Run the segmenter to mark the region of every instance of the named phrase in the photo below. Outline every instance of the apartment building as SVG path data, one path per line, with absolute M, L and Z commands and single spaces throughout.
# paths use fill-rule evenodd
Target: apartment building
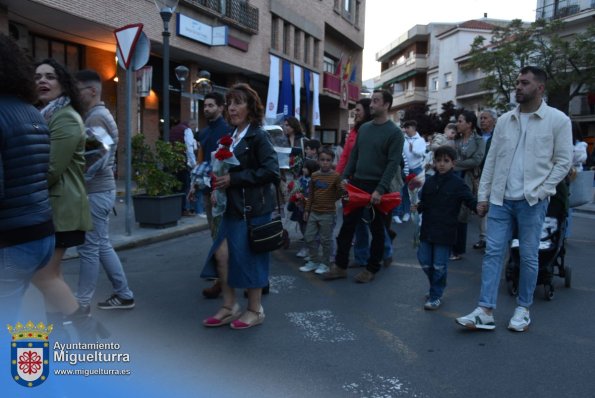
M 417 104 L 427 105 L 430 112 L 440 113 L 442 104 L 452 100 L 455 106 L 478 111 L 484 107 L 486 92 L 481 88 L 482 74 L 478 71 L 468 71 L 461 67 L 468 57 L 470 46 L 477 35 L 481 35 L 489 39 L 495 24 L 504 24 L 509 22 L 484 18 L 480 20 L 472 20 L 459 23 L 434 23 L 414 26 L 376 54 L 376 58 L 381 64 L 381 74 L 374 81 L 375 87 L 385 87 L 393 92 L 393 106 L 391 113 L 395 120 L 399 120 L 405 108 Z
M 560 20 L 564 22 L 564 30 L 561 36 L 568 40 L 572 40 L 572 36 L 578 33 L 584 32 L 589 26 L 592 26 L 595 19 L 595 0 L 537 0 L 536 19 L 556 20 Z M 568 113 L 569 117 L 579 125 L 584 136 L 588 138 L 591 152 L 595 146 L 595 87 L 584 87 L 581 91 L 582 94 L 572 99 L 569 105 Z M 574 90 L 576 86 L 570 88 Z
M 134 23 L 142 23 L 144 32 L 150 41 L 151 52 L 148 63 L 153 69 L 151 91 L 147 97 L 134 96 L 132 108 L 138 110 L 133 129 L 142 132 L 153 140 L 158 138 L 162 124 L 164 95 L 169 95 L 171 119 L 186 120 L 197 117 L 201 126 L 201 94 L 193 91 L 192 84 L 181 85 L 173 71 L 181 64 L 189 68 L 188 82 L 194 82 L 202 71 L 209 71 L 215 90 L 222 90 L 237 82 L 248 82 L 259 94 L 264 103 L 267 98 L 270 70 L 269 58 L 271 54 L 320 76 L 319 82 L 320 126 L 311 126 L 312 101 L 306 110 L 304 79 L 300 83 L 302 94 L 301 119 L 310 129 L 309 133 L 330 144 L 337 142 L 341 131 L 348 128 L 348 111 L 343 105 L 353 105 L 358 98 L 361 85 L 361 63 L 364 38 L 365 0 L 308 0 L 297 2 L 290 0 L 180 0 L 168 26 L 170 33 L 169 88 L 163 89 L 163 35 L 164 25 L 154 0 L 99 0 L 91 2 L 76 0 L 0 0 L 0 32 L 11 35 L 37 60 L 52 56 L 74 71 L 85 68 L 97 69 L 105 80 L 104 95 L 107 105 L 116 116 L 120 126 L 124 127 L 125 71 L 117 65 L 115 58 L 116 44 L 113 30 Z M 338 63 L 345 64 L 350 59 L 350 75 L 347 83 L 346 98 L 342 98 L 341 77 L 337 70 Z M 217 41 L 212 34 L 217 29 Z

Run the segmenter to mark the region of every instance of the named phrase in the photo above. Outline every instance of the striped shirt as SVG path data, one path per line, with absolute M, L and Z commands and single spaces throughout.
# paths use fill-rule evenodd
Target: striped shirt
M 324 213 L 335 212 L 336 210 L 335 202 L 341 197 L 341 179 L 339 174 L 334 171 L 326 172 L 318 171 L 313 173 L 309 184 L 309 194 L 306 203 L 305 211 L 310 212 Z

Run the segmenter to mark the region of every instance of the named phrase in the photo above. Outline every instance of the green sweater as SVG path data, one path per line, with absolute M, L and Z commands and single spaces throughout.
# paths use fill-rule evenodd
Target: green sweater
M 350 155 L 348 163 L 343 173 L 343 178 L 351 178 L 371 182 L 377 182 L 377 186 L 376 191 L 380 194 L 384 194 L 390 191 L 390 185 L 391 181 L 397 172 L 402 159 L 402 155 L 404 140 L 403 134 L 399 127 L 391 120 L 381 124 L 376 124 L 372 121 L 364 124 L 359 129 L 355 145 Z

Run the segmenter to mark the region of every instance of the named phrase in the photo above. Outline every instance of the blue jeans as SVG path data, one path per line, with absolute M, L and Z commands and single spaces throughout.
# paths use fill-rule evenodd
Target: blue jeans
M 401 217 L 405 214 L 410 213 L 411 202 L 409 194 L 408 187 L 407 183 L 404 183 L 401 192 L 402 197 L 402 201 L 400 205 L 393 210 L 393 215 L 397 215 L 397 216 Z M 422 169 L 421 167 L 418 168 L 410 169 L 410 174 L 420 175 Z M 405 178 L 402 179 L 405 181 Z
M 76 297 L 81 305 L 89 305 L 96 289 L 99 270 L 101 264 L 112 284 L 115 294 L 124 299 L 133 299 L 133 292 L 129 289 L 126 276 L 118 256 L 112 246 L 109 236 L 109 214 L 115 203 L 115 190 L 88 194 L 89 203 L 93 222 L 93 230 L 87 232 L 85 236 L 85 243 L 77 248 L 80 258 L 80 270 L 78 286 Z
M 425 241 L 420 241 L 420 244 L 417 253 L 418 260 L 423 270 L 426 274 L 430 283 L 429 296 L 430 300 L 435 300 L 441 298 L 446 287 L 447 275 L 447 267 L 451 249 L 451 246 L 435 244 Z
M 369 228 L 367 224 L 361 220 L 357 224 L 355 231 L 355 242 L 353 250 L 355 262 L 364 267 L 368 262 L 370 254 L 369 237 Z M 392 257 L 392 242 L 385 227 L 384 238 L 384 254 L 383 258 L 386 259 Z
M 540 236 L 549 200 L 541 200 L 535 206 L 530 206 L 526 200 L 504 200 L 502 207 L 491 203 L 488 211 L 486 249 L 485 255 L 483 260 L 481 288 L 479 305 L 486 308 L 496 308 L 497 298 L 502 266 L 512 238 L 513 227 L 517 225 L 518 231 L 520 262 L 520 275 L 517 302 L 519 306 L 529 307 L 532 303 L 538 274 L 538 261 Z
M 15 317 L 18 312 L 21 299 L 25 292 L 34 273 L 48 263 L 54 252 L 55 241 L 54 234 L 50 236 L 37 240 L 11 246 L 0 248 L 0 311 L 5 319 L 10 319 Z

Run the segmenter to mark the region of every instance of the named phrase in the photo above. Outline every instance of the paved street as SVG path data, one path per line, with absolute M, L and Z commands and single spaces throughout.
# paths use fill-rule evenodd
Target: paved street
M 457 326 L 453 319 L 472 310 L 476 304 L 480 274 L 480 254 L 471 248 L 463 261 L 451 263 L 443 308 L 433 313 L 422 309 L 426 284 L 425 276 L 418 266 L 411 243 L 412 225 L 398 225 L 399 236 L 395 244 L 396 257 L 392 267 L 383 270 L 372 284 L 358 285 L 349 280 L 322 282 L 313 274 L 301 274 L 297 269 L 301 262 L 294 256 L 301 243 L 293 242 L 290 250 L 274 252 L 270 295 L 263 300 L 267 317 L 264 325 L 245 331 L 203 328 L 201 320 L 215 312 L 221 301 L 203 299 L 199 291 L 210 283 L 199 278 L 201 263 L 210 243 L 209 235 L 204 231 L 120 253 L 137 300 L 136 309 L 129 311 L 93 311 L 113 334 L 107 341 L 117 342 L 131 357 L 132 376 L 124 378 L 91 376 L 78 381 L 91 387 L 100 378 L 102 388 L 119 385 L 106 396 L 119 397 L 129 388 L 143 393 L 142 397 L 228 397 L 240 395 L 244 397 L 452 397 L 471 396 L 494 397 L 592 397 L 595 385 L 591 372 L 595 348 L 592 304 L 595 300 L 595 270 L 593 266 L 595 235 L 594 214 L 574 213 L 572 237 L 567 241 L 567 263 L 573 268 L 573 287 L 567 290 L 562 279 L 555 278 L 556 294 L 552 302 L 544 301 L 542 287 L 538 287 L 532 313 L 533 324 L 528 332 L 520 334 L 505 329 L 515 304 L 503 284 L 496 314 L 497 329 L 493 332 L 470 332 Z M 66 278 L 71 283 L 75 282 L 78 263 L 75 258 L 65 263 Z M 96 299 L 103 299 L 111 294 L 108 281 L 102 274 Z M 469 225 L 469 246 L 475 241 L 477 226 L 475 221 Z M 29 298 L 31 307 L 37 299 L 33 291 Z M 63 387 L 71 381 L 63 377 L 59 381 Z

